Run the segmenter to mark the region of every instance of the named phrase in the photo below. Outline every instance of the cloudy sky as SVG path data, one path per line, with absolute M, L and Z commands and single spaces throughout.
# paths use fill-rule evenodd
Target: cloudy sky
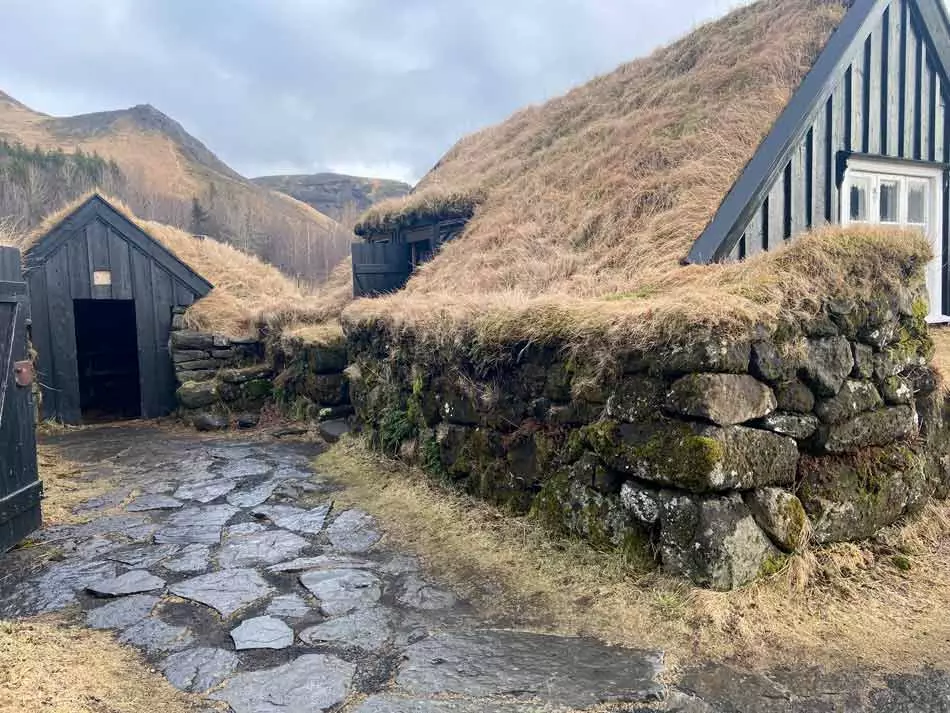
M 501 120 L 523 105 L 539 102 L 672 39 L 740 4 L 739 0 L 267 0 L 0 0 L 4 33 L 0 48 L 0 88 L 33 108 L 53 115 L 69 115 L 150 103 L 176 119 L 230 165 L 245 175 L 334 171 L 416 180 L 462 135 Z

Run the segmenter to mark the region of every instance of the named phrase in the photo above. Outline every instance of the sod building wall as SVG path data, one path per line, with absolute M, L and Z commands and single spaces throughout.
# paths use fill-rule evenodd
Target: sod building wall
M 712 588 L 728 590 L 781 567 L 786 557 L 810 541 L 821 543 L 861 539 L 923 507 L 931 497 L 947 497 L 950 486 L 945 394 L 932 367 L 923 284 L 863 301 L 827 299 L 813 319 L 737 339 L 712 334 L 643 351 L 629 350 L 597 365 L 559 344 L 514 343 L 489 351 L 465 346 L 465 339 L 446 349 L 418 342 L 408 329 L 394 335 L 381 321 L 347 324 L 350 390 L 357 415 L 373 444 L 391 455 L 419 465 L 447 483 L 521 513 L 531 512 L 553 527 Z

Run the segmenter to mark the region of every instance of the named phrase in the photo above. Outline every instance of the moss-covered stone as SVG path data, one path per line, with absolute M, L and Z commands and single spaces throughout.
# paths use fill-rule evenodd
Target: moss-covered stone
M 767 561 L 781 555 L 758 525 L 739 495 L 734 493 L 721 497 L 700 497 L 667 491 L 663 493 L 663 505 L 660 518 L 660 551 L 663 569 L 671 573 L 687 577 L 699 585 L 719 590 L 731 590 L 751 581 L 760 575 Z
M 925 472 L 923 459 L 908 447 L 897 445 L 884 448 L 872 448 L 850 456 L 828 457 L 802 456 L 799 470 L 800 486 L 798 495 L 813 524 L 815 541 L 821 543 L 863 539 L 872 535 L 880 528 L 892 523 L 926 499 L 932 491 Z
M 798 497 L 784 489 L 769 487 L 749 492 L 744 495 L 745 502 L 758 524 L 769 536 L 775 545 L 786 552 L 793 552 L 803 547 L 810 532 L 810 524 L 806 513 Z
M 635 422 L 653 418 L 665 400 L 668 384 L 665 380 L 645 375 L 627 376 L 619 381 L 609 395 L 606 402 L 605 412 L 608 418 L 620 421 Z
M 656 565 L 649 531 L 633 520 L 616 495 L 608 496 L 591 489 L 572 479 L 566 471 L 562 471 L 546 481 L 532 504 L 531 514 L 548 527 L 558 532 L 581 537 L 597 549 L 621 552 L 629 564 L 640 570 L 652 569 Z
M 179 403 L 182 407 L 190 409 L 203 408 L 211 405 L 217 401 L 219 384 L 215 381 L 207 381 L 201 382 L 189 381 L 182 384 L 176 391 L 176 396 Z
M 917 429 L 917 418 L 912 406 L 895 406 L 863 413 L 838 425 L 820 427 L 815 442 L 828 453 L 854 453 L 871 446 L 885 446 L 905 439 L 913 435 Z
M 883 401 L 875 386 L 871 382 L 847 379 L 837 394 L 830 398 L 821 400 L 815 407 L 815 412 L 823 422 L 831 424 L 838 424 L 853 418 L 861 413 L 875 409 L 881 406 Z
M 777 406 L 778 410 L 807 414 L 813 411 L 815 404 L 815 398 L 813 392 L 802 382 L 796 379 L 776 386 L 774 390 L 776 395 Z
M 581 429 L 569 439 L 568 452 L 576 453 L 589 450 L 597 454 L 607 467 L 640 480 L 697 492 L 748 489 L 764 485 L 791 483 L 794 477 L 798 451 L 794 440 L 761 430 L 736 426 L 722 428 L 666 421 L 658 421 L 636 424 L 620 424 L 610 421 L 603 421 Z

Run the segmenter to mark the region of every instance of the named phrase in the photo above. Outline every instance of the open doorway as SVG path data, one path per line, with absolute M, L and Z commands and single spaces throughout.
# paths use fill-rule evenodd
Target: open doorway
M 74 308 L 81 412 L 84 422 L 139 418 L 141 412 L 137 335 L 134 300 L 74 300 Z

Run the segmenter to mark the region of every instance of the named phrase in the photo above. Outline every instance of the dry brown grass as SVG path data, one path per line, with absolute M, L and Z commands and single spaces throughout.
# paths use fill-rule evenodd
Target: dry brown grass
M 318 294 L 289 278 L 273 266 L 230 245 L 208 238 L 200 239 L 180 229 L 160 223 L 139 219 L 120 199 L 105 197 L 107 201 L 190 267 L 215 286 L 209 295 L 194 304 L 185 315 L 187 326 L 195 330 L 211 331 L 235 337 L 255 333 L 261 325 L 278 328 L 298 324 L 309 324 L 337 318 L 344 305 L 341 295 L 348 290 L 352 296 L 349 261 L 338 267 Z M 90 193 L 52 213 L 37 227 L 25 234 L 15 234 L 0 227 L 0 244 L 13 244 L 25 251 L 53 227 L 66 218 L 89 198 Z
M 600 637 L 610 642 L 636 647 L 655 646 L 667 650 L 672 662 L 700 656 L 739 659 L 749 666 L 771 666 L 806 661 L 833 667 L 861 664 L 889 669 L 950 661 L 950 620 L 944 615 L 950 604 L 950 504 L 934 505 L 918 520 L 904 527 L 890 527 L 871 545 L 839 545 L 795 558 L 785 570 L 766 580 L 730 593 L 708 592 L 656 573 L 645 574 L 631 569 L 616 555 L 596 552 L 583 543 L 552 536 L 529 518 L 511 516 L 475 499 L 448 492 L 427 480 L 422 473 L 381 458 L 350 438 L 317 459 L 317 470 L 338 479 L 347 486 L 339 499 L 360 504 L 382 520 L 392 544 L 419 554 L 431 570 L 449 581 L 485 615 L 513 625 Z M 909 572 L 894 565 L 896 556 L 906 557 Z
M 0 711 L 12 713 L 191 713 L 201 710 L 197 698 L 180 693 L 153 669 L 149 668 L 135 650 L 118 644 L 109 633 L 72 626 L 56 618 L 43 617 L 19 622 L 0 621 Z
M 930 328 L 930 335 L 934 342 L 935 348 L 935 354 L 933 360 L 933 365 L 940 371 L 944 378 L 944 383 L 945 387 L 950 388 L 950 350 L 950 326 L 935 327 Z
M 529 296 L 522 290 L 488 293 L 448 293 L 423 299 L 418 292 L 406 291 L 378 300 L 359 300 L 343 311 L 343 324 L 374 324 L 382 321 L 395 331 L 412 330 L 418 339 L 447 344 L 494 345 L 519 340 L 560 343 L 585 347 L 589 353 L 610 353 L 622 348 L 647 348 L 673 340 L 714 331 L 721 335 L 741 336 L 760 324 L 772 329 L 783 320 L 806 319 L 817 313 L 825 296 L 838 294 L 866 300 L 880 291 L 897 290 L 911 279 L 919 279 L 931 253 L 926 240 L 918 234 L 864 227 L 840 228 L 824 227 L 770 252 L 733 264 L 680 267 L 663 281 L 601 298 L 585 298 L 564 293 Z
M 58 448 L 39 444 L 37 449 L 39 476 L 43 483 L 44 496 L 42 506 L 44 526 L 72 524 L 88 520 L 89 516 L 77 515 L 73 512 L 74 508 L 83 502 L 106 492 L 113 487 L 112 481 L 105 477 L 90 478 L 84 474 L 81 466 L 66 459 Z
M 715 268 L 684 267 L 680 264 L 845 13 L 843 3 L 826 0 L 764 0 L 705 26 L 680 41 L 591 82 L 541 106 L 525 109 L 501 124 L 460 140 L 404 202 L 372 210 L 363 223 L 387 224 L 426 212 L 436 213 L 446 197 L 484 196 L 465 232 L 413 276 L 403 293 L 350 308 L 354 318 L 377 316 L 432 332 L 477 323 L 486 312 L 498 313 L 517 336 L 533 337 L 528 322 L 567 324 L 580 320 L 578 331 L 595 322 L 609 330 L 626 328 L 648 316 L 689 309 L 718 312 L 748 308 L 740 285 L 718 290 L 716 283 L 729 282 L 737 273 Z

